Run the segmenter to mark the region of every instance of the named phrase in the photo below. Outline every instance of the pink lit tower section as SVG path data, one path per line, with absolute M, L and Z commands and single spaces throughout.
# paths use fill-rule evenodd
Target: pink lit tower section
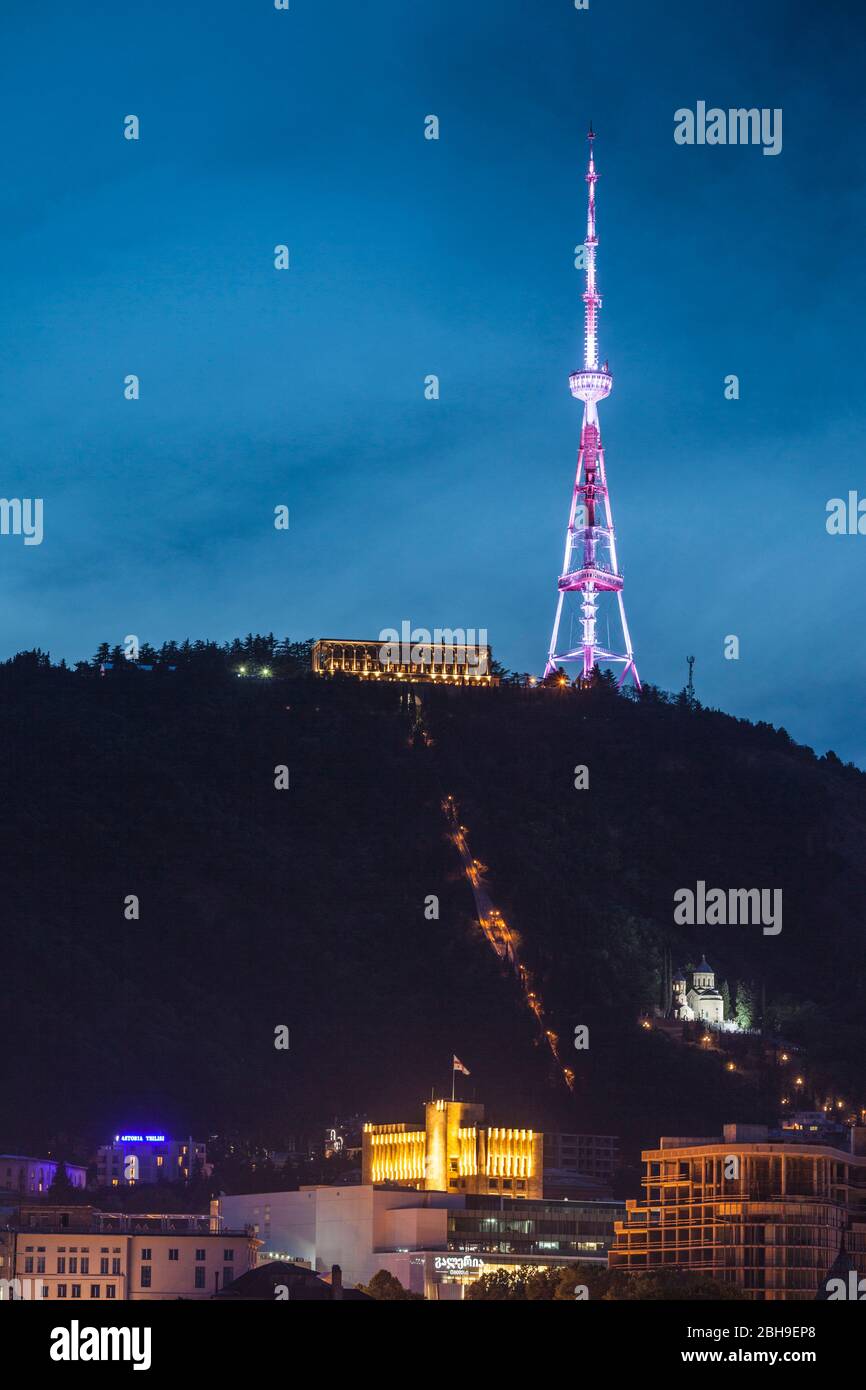
M 597 407 L 611 393 L 613 381 L 606 361 L 598 366 L 598 316 L 602 301 L 596 283 L 596 249 L 595 187 L 598 177 L 594 162 L 594 132 L 590 128 L 589 141 L 587 234 L 585 241 L 585 335 L 583 368 L 570 376 L 571 395 L 584 402 L 579 454 L 566 536 L 563 569 L 558 581 L 558 600 L 545 675 L 551 675 L 561 664 L 577 663 L 581 677 L 587 678 L 595 666 L 622 665 L 619 686 L 629 674 L 638 690 L 640 685 L 623 602 L 623 579 L 617 559 L 613 521 Z M 601 642 L 600 627 L 603 622 L 605 641 Z

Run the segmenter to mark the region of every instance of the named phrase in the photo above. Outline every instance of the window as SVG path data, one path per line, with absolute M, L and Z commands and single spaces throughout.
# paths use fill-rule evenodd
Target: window
M 112 1267 L 111 1271 L 113 1275 L 120 1275 L 121 1271 L 121 1263 L 120 1258 L 114 1257 L 112 1260 Z
M 229 1263 L 233 1262 L 234 1256 L 234 1249 L 225 1249 L 223 1256 L 224 1263 Z
M 100 1284 L 91 1284 L 90 1289 L 90 1299 L 100 1299 Z
M 67 1285 L 64 1283 L 59 1283 L 57 1286 L 57 1298 L 65 1298 L 67 1295 Z
M 69 1273 L 74 1274 L 78 1272 L 78 1261 L 77 1256 L 70 1256 L 69 1261 Z
M 206 1255 L 205 1249 L 201 1248 L 202 1249 L 196 1249 L 195 1254 L 195 1261 L 205 1261 Z
M 81 1295 L 81 1285 L 78 1283 L 73 1283 L 71 1287 L 71 1293 L 73 1299 L 80 1299 Z
M 224 1267 L 223 1274 L 223 1286 L 224 1288 L 233 1281 L 234 1276 L 233 1273 L 233 1267 L 229 1265 Z
M 148 1265 L 141 1267 L 141 1288 L 150 1288 L 151 1286 L 152 1266 Z
M 168 1253 L 169 1261 L 176 1262 L 179 1260 L 179 1248 L 169 1248 Z
M 141 1260 L 145 1262 L 150 1262 L 152 1258 L 152 1252 L 150 1248 L 142 1248 L 141 1253 Z
M 32 1255 L 25 1257 L 24 1266 L 24 1274 L 32 1274 L 34 1269 L 34 1259 Z
M 49 1285 L 42 1285 L 42 1299 L 48 1299 L 50 1295 Z
M 115 1299 L 115 1285 L 106 1285 L 106 1299 Z
M 56 1272 L 59 1274 L 66 1274 L 66 1261 L 65 1257 L 58 1256 L 57 1261 L 57 1268 Z
M 109 1258 L 106 1256 L 100 1258 L 100 1274 L 105 1275 L 109 1274 Z
M 37 1257 L 36 1264 L 36 1272 L 44 1274 L 46 1271 L 46 1258 L 43 1254 Z
M 198 1289 L 202 1289 L 206 1287 L 206 1269 L 202 1266 L 197 1266 L 195 1269 L 195 1275 L 194 1286 Z
M 80 1272 L 83 1274 L 89 1274 L 89 1257 L 81 1257 L 81 1267 Z

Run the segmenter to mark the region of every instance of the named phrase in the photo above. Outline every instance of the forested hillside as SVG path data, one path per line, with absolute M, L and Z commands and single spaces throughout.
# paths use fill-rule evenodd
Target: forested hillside
M 866 777 L 857 770 L 793 744 L 784 731 L 748 724 L 647 688 L 639 699 L 615 694 L 604 681 L 590 691 L 546 689 L 467 693 L 436 690 L 426 700 L 438 761 L 470 827 L 474 852 L 489 866 L 503 911 L 521 932 L 524 949 L 563 1037 L 573 1037 L 575 1024 L 592 1024 L 590 1049 L 571 1057 L 577 1072 L 578 1107 L 595 1123 L 647 1138 L 663 1119 L 670 1133 L 699 1133 L 727 1118 L 776 1120 L 783 1091 L 803 1109 L 842 1096 L 846 1109 L 866 1105 L 866 939 Z M 632 1026 L 637 1015 L 660 1001 L 664 947 L 669 947 L 674 966 L 693 967 L 705 953 L 723 982 L 732 1018 L 803 1047 L 796 1070 L 805 1084 L 795 1092 L 772 1069 L 740 1079 L 721 1074 L 721 1058 L 697 1056 Z M 779 935 L 764 934 L 760 925 L 674 926 L 674 892 L 702 880 L 710 887 L 781 889 L 783 926 Z M 587 768 L 588 789 L 575 789 L 575 768 Z
M 55 1133 L 106 1132 L 149 1125 L 186 1133 L 237 1130 L 280 1144 L 306 1121 L 362 1111 L 413 1118 L 433 1086 L 444 1093 L 453 1049 L 473 1057 L 487 1095 L 532 1100 L 546 1075 L 528 1022 L 471 921 L 471 899 L 444 833 L 432 765 L 412 744 L 402 689 L 321 682 L 311 676 L 242 679 L 207 651 L 200 662 L 146 673 L 122 663 L 110 672 L 57 670 L 33 658 L 0 668 L 2 723 L 2 890 L 4 911 L 0 1146 L 33 1147 Z M 274 1049 L 274 1029 L 283 1024 L 291 1030 L 288 1052 Z M 440 921 L 425 920 L 424 898 L 440 896 Z M 288 768 L 289 789 L 275 790 L 275 767 Z M 126 918 L 128 895 L 139 898 L 139 920 Z
M 70 671 L 33 654 L 0 667 L 2 723 L 3 1059 L 0 1065 L 0 1147 L 35 1148 L 60 1134 L 90 1136 L 145 1123 L 183 1132 L 245 1132 L 277 1147 L 307 1121 L 364 1112 L 379 1119 L 413 1118 L 431 1091 L 448 1087 L 452 1051 L 471 1066 L 463 1093 L 486 1100 L 496 1120 L 623 1133 L 631 1144 L 655 1140 L 660 1131 L 700 1134 L 731 1118 L 773 1118 L 779 1080 L 771 1075 L 728 1076 L 718 1060 L 637 1027 L 637 1016 L 660 999 L 662 952 L 669 945 L 675 964 L 694 963 L 704 950 L 752 1021 L 805 1045 L 809 1084 L 863 1103 L 866 777 L 791 744 L 786 735 L 648 693 L 636 702 L 608 690 L 421 690 L 428 743 L 417 736 L 415 706 L 403 687 L 305 675 L 300 646 L 237 675 L 243 651 L 177 649 L 147 673 L 119 660 L 103 676 L 94 662 Z M 496 901 L 517 933 L 566 1048 L 577 1024 L 590 1026 L 590 1049 L 573 1055 L 575 1096 L 561 1087 L 516 985 L 474 925 L 472 900 L 440 810 L 442 792 L 454 793 Z M 756 927 L 674 927 L 672 894 L 700 879 L 709 885 L 782 888 L 784 931 L 772 938 Z M 287 1053 L 273 1047 L 279 1024 L 291 1030 Z M 575 766 L 588 767 L 589 789 L 574 789 Z M 424 916 L 428 896 L 439 897 L 439 920 Z M 288 768 L 288 790 L 275 788 L 275 768 Z

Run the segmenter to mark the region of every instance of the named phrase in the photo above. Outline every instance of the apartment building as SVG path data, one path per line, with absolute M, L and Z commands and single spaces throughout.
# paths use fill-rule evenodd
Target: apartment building
M 73 1222 L 65 1224 L 56 1208 L 52 1215 L 22 1212 L 17 1230 L 5 1232 L 6 1284 L 0 1288 L 0 1296 L 76 1303 L 91 1300 L 141 1301 L 179 1299 L 206 1300 L 256 1265 L 255 1254 L 260 1242 L 247 1232 L 222 1231 L 211 1217 L 192 1215 L 106 1213 L 78 1208 Z
M 866 1274 L 866 1127 L 850 1131 L 850 1149 L 819 1143 L 807 1145 L 771 1137 L 766 1126 L 726 1125 L 720 1138 L 664 1137 L 658 1148 L 643 1152 L 643 1196 L 627 1202 L 625 1221 L 617 1221 L 609 1267 L 634 1271 L 671 1267 L 738 1285 L 757 1301 L 786 1300 L 798 1301 L 815 1299 L 842 1249 L 861 1278 Z

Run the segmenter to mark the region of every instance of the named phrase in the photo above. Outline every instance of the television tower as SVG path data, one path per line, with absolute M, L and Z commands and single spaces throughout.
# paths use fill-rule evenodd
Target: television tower
M 607 361 L 598 366 L 598 315 L 602 300 L 596 285 L 596 256 L 595 185 L 599 176 L 595 171 L 593 145 L 595 134 L 590 126 L 589 139 L 587 235 L 585 241 L 585 335 L 583 368 L 569 377 L 572 396 L 585 402 L 576 475 L 567 529 L 563 567 L 558 582 L 558 599 L 545 676 L 552 674 L 560 663 L 579 663 L 582 677 L 588 677 L 596 664 L 622 664 L 618 685 L 622 685 L 629 672 L 637 689 L 640 685 L 623 603 L 623 580 L 616 557 L 615 537 L 597 409 L 598 402 L 610 394 L 613 382 Z M 599 604 L 603 600 L 607 610 L 606 646 L 598 640 Z M 621 632 L 621 651 L 611 649 L 610 616 Z M 560 633 L 564 611 L 569 619 L 562 639 Z M 580 597 L 578 619 L 576 601 L 569 596 Z

